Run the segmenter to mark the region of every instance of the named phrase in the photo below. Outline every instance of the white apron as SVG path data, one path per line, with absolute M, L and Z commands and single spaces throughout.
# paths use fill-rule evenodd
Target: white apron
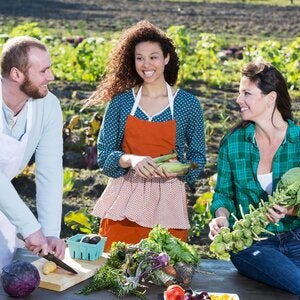
M 19 173 L 22 161 L 24 155 L 28 140 L 28 136 L 32 125 L 32 100 L 28 100 L 26 131 L 25 133 L 19 141 L 3 133 L 4 123 L 3 117 L 2 102 L 2 84 L 0 78 L 0 149 L 0 169 L 3 174 L 10 180 L 12 179 Z M 16 230 L 15 226 L 10 223 L 6 216 L 2 213 L 0 208 L 0 273 L 3 266 L 4 266 L 11 262 L 14 252 L 17 247 L 20 243 L 16 236 Z M 7 201 L 11 201 L 8 198 Z

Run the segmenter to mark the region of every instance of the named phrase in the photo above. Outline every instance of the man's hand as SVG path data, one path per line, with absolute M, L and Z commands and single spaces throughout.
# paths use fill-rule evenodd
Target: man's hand
M 32 252 L 37 255 L 40 253 L 44 255 L 47 255 L 49 251 L 48 244 L 47 240 L 43 233 L 41 229 L 33 233 L 26 238 L 25 239 L 25 247 Z
M 66 246 L 65 241 L 61 239 L 56 237 L 48 236 L 50 237 L 45 237 L 41 229 L 37 231 L 28 236 L 25 240 L 25 247 L 32 252 L 37 255 L 41 254 L 42 255 L 47 255 L 49 252 L 54 254 L 54 255 L 60 259 L 63 259 L 65 255 L 65 250 Z
M 57 257 L 62 260 L 63 259 L 65 255 L 65 251 L 66 245 L 65 241 L 59 238 L 55 237 L 54 237 L 48 236 L 50 237 L 47 237 L 48 244 L 48 248 L 51 253 L 52 253 Z

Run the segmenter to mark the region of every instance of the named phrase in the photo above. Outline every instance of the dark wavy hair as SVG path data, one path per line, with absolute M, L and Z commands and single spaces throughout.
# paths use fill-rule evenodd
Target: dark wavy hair
M 276 92 L 277 96 L 273 112 L 273 115 L 277 107 L 282 116 L 285 121 L 289 119 L 293 120 L 291 105 L 291 98 L 289 94 L 287 85 L 285 80 L 281 73 L 272 65 L 266 62 L 262 61 L 257 61 L 255 62 L 251 62 L 245 65 L 242 70 L 242 76 L 247 77 L 251 82 L 255 83 L 257 87 L 261 90 L 264 95 L 266 95 L 273 91 Z M 236 128 L 244 128 L 253 121 L 242 120 L 229 132 L 233 132 Z
M 137 85 L 142 85 L 143 80 L 136 71 L 135 64 L 135 48 L 137 44 L 148 41 L 153 42 L 157 42 L 160 46 L 165 58 L 169 54 L 170 59 L 164 70 L 165 81 L 172 86 L 176 83 L 179 69 L 179 60 L 172 40 L 161 30 L 149 22 L 150 21 L 143 20 L 123 32 L 114 50 L 110 56 L 108 65 L 104 76 L 98 85 L 96 90 L 87 101 L 87 105 L 103 103 L 110 101 L 112 97 Z

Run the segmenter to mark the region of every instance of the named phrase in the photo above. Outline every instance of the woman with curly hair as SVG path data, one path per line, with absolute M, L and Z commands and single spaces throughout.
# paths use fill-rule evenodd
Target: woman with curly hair
M 172 40 L 162 31 L 147 21 L 141 21 L 125 31 L 111 55 L 106 74 L 89 100 L 89 104 L 108 104 L 106 110 L 98 137 L 98 163 L 102 172 L 111 178 L 106 188 L 94 207 L 93 214 L 101 218 L 100 229 L 100 234 L 107 237 L 105 252 L 110 249 L 112 242 L 119 241 L 130 243 L 138 243 L 142 238 L 146 238 L 152 228 L 158 224 L 169 229 L 173 235 L 185 241 L 187 240 L 189 225 L 185 184 L 193 184 L 201 172 L 206 162 L 205 153 L 205 139 L 203 115 L 199 100 L 191 94 L 175 87 L 179 69 L 179 62 Z M 191 161 L 197 164 L 198 168 L 185 174 L 168 173 L 159 169 L 153 158 L 167 154 L 175 152 L 179 161 L 184 162 Z

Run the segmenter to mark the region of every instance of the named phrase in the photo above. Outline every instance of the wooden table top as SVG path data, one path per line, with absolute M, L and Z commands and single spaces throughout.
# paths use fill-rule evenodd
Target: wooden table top
M 204 290 L 210 292 L 221 292 L 238 294 L 240 300 L 294 300 L 299 299 L 294 295 L 286 292 L 252 280 L 245 277 L 239 274 L 231 262 L 208 259 L 202 259 L 198 270 L 194 275 L 193 280 L 190 287 L 195 290 Z M 41 288 L 36 289 L 29 297 L 22 299 L 39 300 L 43 299 L 48 300 L 74 300 L 78 299 L 90 300 L 103 299 L 107 300 L 114 299 L 119 299 L 108 291 L 101 291 L 86 295 L 81 295 L 75 294 L 86 285 L 89 279 L 61 292 L 57 292 Z M 151 285 L 145 295 L 150 300 L 159 300 L 163 299 L 162 295 L 165 288 Z M 16 254 L 15 259 L 26 261 L 32 261 L 36 259 L 30 252 L 24 249 L 20 249 Z M 0 300 L 10 300 L 13 299 L 5 293 L 0 282 Z M 135 297 L 131 296 L 127 296 L 121 299 L 138 299 Z

